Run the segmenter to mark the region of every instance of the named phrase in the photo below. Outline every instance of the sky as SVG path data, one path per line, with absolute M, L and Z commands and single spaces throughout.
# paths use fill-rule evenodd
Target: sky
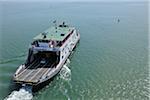
M 148 1 L 150 0 L 0 0 L 1 1 L 15 1 L 22 2 L 25 1 L 23 2 L 29 1 L 27 2 L 31 1 L 30 2 L 45 1 L 56 2 L 126 2 L 124 1 L 130 2 L 137 1 L 135 2 Z

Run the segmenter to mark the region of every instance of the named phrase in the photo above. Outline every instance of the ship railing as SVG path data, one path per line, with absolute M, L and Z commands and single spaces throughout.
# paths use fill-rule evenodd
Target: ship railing
M 33 48 L 32 49 L 32 50 L 39 51 L 59 51 L 59 48 L 57 47 L 51 48 L 39 47 L 35 47 Z

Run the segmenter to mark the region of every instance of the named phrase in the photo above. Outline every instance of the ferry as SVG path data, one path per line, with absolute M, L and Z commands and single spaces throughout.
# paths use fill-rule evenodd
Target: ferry
M 45 31 L 40 33 L 40 34 L 33 38 L 33 40 L 29 47 L 29 49 L 27 59 L 25 63 L 19 66 L 14 75 L 13 76 L 13 81 L 20 84 L 25 85 L 35 86 L 40 84 L 54 77 L 61 69 L 65 63 L 67 59 L 72 52 L 73 50 L 76 46 L 80 39 L 80 35 L 77 29 L 76 28 L 65 24 L 65 22 L 62 22 L 64 23 L 58 25 L 56 24 L 52 26 Z

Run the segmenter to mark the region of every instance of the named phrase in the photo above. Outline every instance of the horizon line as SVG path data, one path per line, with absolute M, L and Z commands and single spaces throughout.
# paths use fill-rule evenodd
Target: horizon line
M 21 0 L 23 1 L 17 0 L 0 0 L 1 3 L 1 1 L 4 2 L 57 2 L 55 3 L 60 2 L 60 3 L 63 2 L 61 3 L 65 2 L 63 3 L 69 2 L 67 3 L 76 2 L 90 2 L 88 3 L 92 2 L 90 3 L 95 2 L 105 2 L 103 3 L 107 2 L 105 3 L 114 2 L 149 2 L 149 0 L 107 0 L 109 1 L 103 0 L 54 0 L 56 1 L 50 0 L 41 0 L 43 1 L 39 0 Z

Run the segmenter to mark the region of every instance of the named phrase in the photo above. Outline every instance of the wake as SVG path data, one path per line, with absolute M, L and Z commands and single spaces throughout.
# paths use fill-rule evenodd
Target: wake
M 67 100 L 70 100 L 70 97 L 68 93 L 68 88 L 72 88 L 72 86 L 70 82 L 71 79 L 71 71 L 68 66 L 69 66 L 70 60 L 68 58 L 65 64 L 63 65 L 63 67 L 62 67 L 61 71 L 60 70 L 59 77 L 61 79 L 62 79 L 60 83 L 59 89 L 61 92 L 66 97 Z M 63 80 L 65 80 L 63 81 Z M 69 85 L 67 86 L 67 85 Z M 69 87 L 68 87 L 69 86 Z
M 67 65 L 71 62 L 70 61 L 68 58 L 66 64 L 64 64 L 59 74 L 60 74 L 60 78 L 66 80 L 66 81 L 70 81 L 71 79 L 71 71 Z
M 11 94 L 7 96 L 4 100 L 32 100 L 33 97 L 32 92 L 32 87 L 30 86 L 23 86 L 19 91 L 15 91 L 11 92 Z M 60 74 L 60 78 L 64 80 L 69 82 L 71 79 L 71 71 L 68 66 L 68 65 L 70 62 L 70 61 L 68 58 L 65 64 L 64 64 L 59 74 Z M 64 95 L 69 99 L 67 100 L 70 100 L 70 98 L 68 94 L 67 93 L 68 90 L 66 88 L 64 93 L 64 91 L 62 91 Z M 62 88 L 61 90 L 63 90 Z
M 32 100 L 33 97 L 32 92 L 32 88 L 29 86 L 24 86 L 26 87 L 22 87 L 19 91 L 13 91 L 9 96 L 4 99 L 5 100 Z
M 21 55 L 10 58 L 4 59 L 0 59 L 0 64 L 3 64 L 11 62 L 16 61 L 22 57 L 24 57 L 28 54 L 21 54 Z

